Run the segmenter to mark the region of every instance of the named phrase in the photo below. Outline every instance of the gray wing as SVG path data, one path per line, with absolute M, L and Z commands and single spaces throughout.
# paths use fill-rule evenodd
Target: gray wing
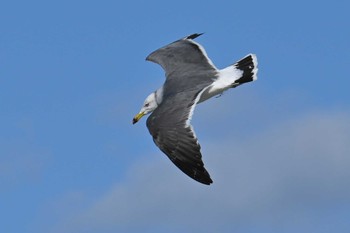
M 203 47 L 192 40 L 202 34 L 193 34 L 182 39 L 178 40 L 151 53 L 146 59 L 154 62 L 162 66 L 166 74 L 166 80 L 163 87 L 163 99 L 178 93 L 183 92 L 194 91 L 197 93 L 214 82 L 218 77 L 219 72 L 208 57 Z
M 167 79 L 177 77 L 181 77 L 181 75 L 172 75 L 170 74 L 181 72 L 187 72 L 196 71 L 200 70 L 201 72 L 212 71 L 217 71 L 216 67 L 208 57 L 204 49 L 201 45 L 191 40 L 201 35 L 202 34 L 193 34 L 184 38 L 174 42 L 157 50 L 150 54 L 146 59 L 146 60 L 154 62 L 162 66 L 166 73 Z
M 155 143 L 169 158 L 176 166 L 186 174 L 198 182 L 209 185 L 212 181 L 209 174 L 204 167 L 200 150 L 200 146 L 191 126 L 188 119 L 195 107 L 198 98 L 196 98 L 199 93 L 195 91 L 191 91 L 189 92 L 177 94 L 165 99 L 157 109 L 151 114 L 147 120 L 147 126 L 151 135 Z

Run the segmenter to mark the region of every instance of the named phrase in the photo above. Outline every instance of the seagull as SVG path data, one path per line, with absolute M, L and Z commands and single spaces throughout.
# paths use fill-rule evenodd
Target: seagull
M 222 93 L 227 90 L 257 79 L 257 58 L 255 54 L 249 54 L 237 62 L 223 69 L 218 69 L 209 58 L 203 47 L 198 43 L 193 40 L 204 33 L 195 33 L 167 45 L 151 53 L 145 60 L 159 64 L 164 69 L 166 78 L 164 85 L 152 93 L 146 98 L 142 107 L 138 114 L 133 118 L 133 125 L 146 115 L 152 113 L 148 118 L 146 124 L 154 142 L 159 148 L 179 169 L 193 179 L 203 184 L 209 185 L 213 182 L 203 163 L 199 144 L 196 135 L 190 122 L 196 105 Z

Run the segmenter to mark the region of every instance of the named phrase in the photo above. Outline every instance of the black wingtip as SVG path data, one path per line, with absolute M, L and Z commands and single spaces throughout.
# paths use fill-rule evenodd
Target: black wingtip
M 203 184 L 207 185 L 211 185 L 213 182 L 210 178 L 208 179 L 203 179 L 205 180 L 199 179 L 194 179 L 197 181 Z
M 204 34 L 205 33 L 194 33 L 196 34 L 192 34 L 186 37 L 185 39 L 194 39 Z
M 205 168 L 201 160 L 202 165 L 193 166 L 190 164 L 182 160 L 175 158 L 170 160 L 183 172 L 191 178 L 202 184 L 209 185 L 213 182 L 209 174 Z
M 200 183 L 207 185 L 209 185 L 213 183 L 213 181 L 210 176 L 206 169 L 203 166 L 201 169 L 197 169 L 190 171 L 187 170 L 182 167 L 180 167 L 176 164 L 183 172 L 193 179 Z
M 192 176 L 190 177 L 197 181 L 203 184 L 208 185 L 212 184 L 213 182 L 211 178 L 210 177 L 209 173 L 204 169 L 204 172 L 198 176 Z

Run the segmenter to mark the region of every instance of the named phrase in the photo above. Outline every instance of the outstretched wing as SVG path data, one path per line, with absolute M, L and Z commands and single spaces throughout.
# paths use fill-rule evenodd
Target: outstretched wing
M 180 93 L 172 96 L 165 99 L 157 109 L 151 114 L 147 120 L 147 126 L 151 135 L 155 143 L 169 158 L 176 166 L 186 174 L 198 182 L 209 185 L 212 181 L 208 172 L 204 167 L 200 150 L 200 146 L 191 125 L 189 124 L 191 116 L 199 98 L 200 92 L 192 91 L 184 93 Z
M 194 69 L 199 70 L 205 71 L 212 70 L 216 71 L 217 70 L 213 63 L 208 57 L 203 47 L 199 44 L 193 41 L 193 39 L 203 34 L 193 34 L 182 39 L 176 41 L 153 52 L 146 58 L 146 60 L 154 62 L 162 66 L 166 73 L 166 79 L 180 76 L 174 76 L 170 75 L 175 72 L 182 71 L 180 72 L 190 71 Z

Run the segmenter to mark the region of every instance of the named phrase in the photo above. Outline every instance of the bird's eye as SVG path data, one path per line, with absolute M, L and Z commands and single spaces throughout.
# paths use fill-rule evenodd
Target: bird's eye
M 145 107 L 148 107 L 149 105 L 149 103 L 147 103 L 146 102 Z

